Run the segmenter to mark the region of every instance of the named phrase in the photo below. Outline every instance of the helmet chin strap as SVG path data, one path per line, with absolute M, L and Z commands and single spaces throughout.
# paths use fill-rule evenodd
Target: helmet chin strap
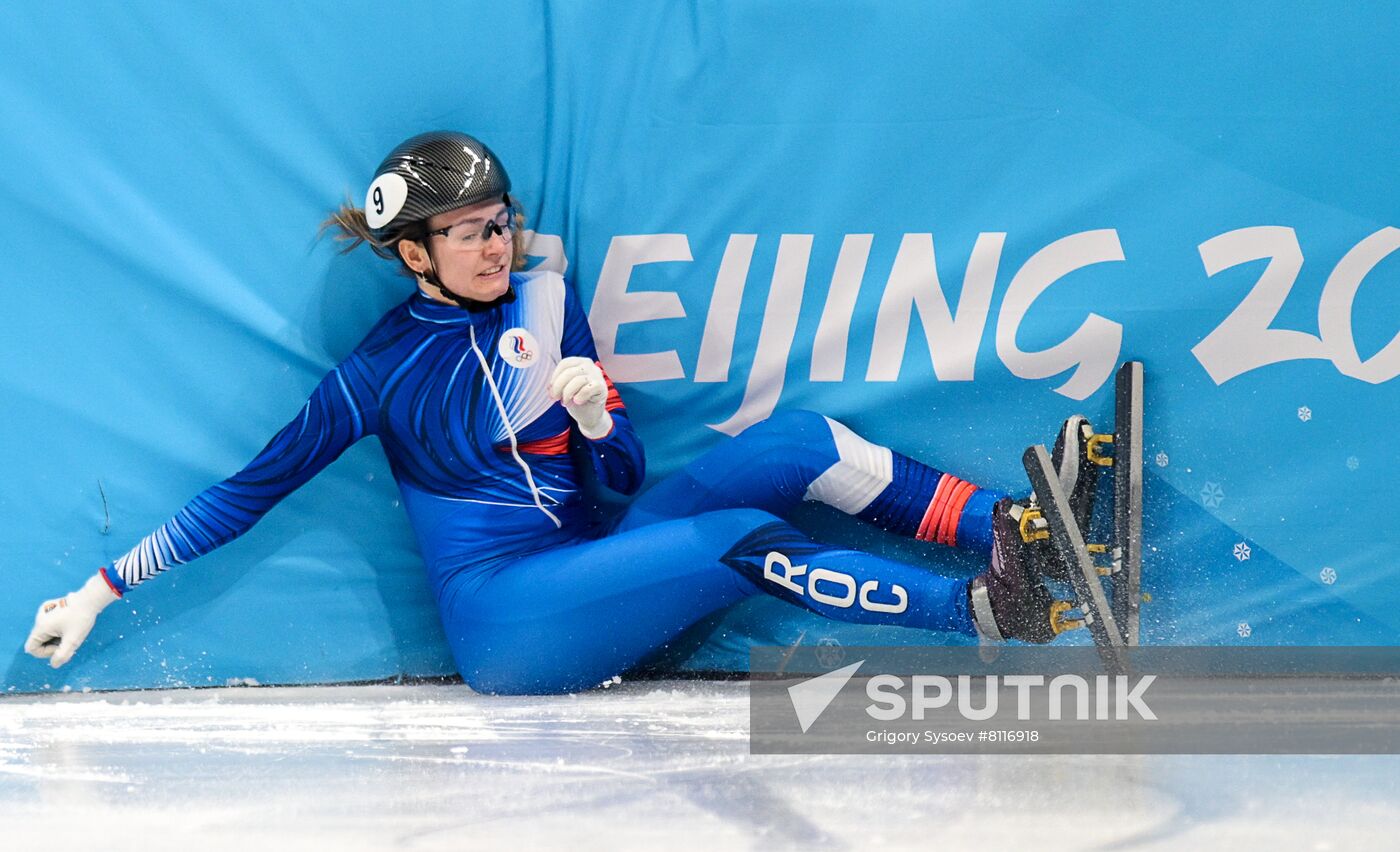
M 443 297 L 460 307 L 470 312 L 477 313 L 487 311 L 501 305 L 511 303 L 516 300 L 516 295 L 512 284 L 508 283 L 506 291 L 501 295 L 492 300 L 485 302 L 461 296 L 451 291 L 444 285 L 436 274 L 435 263 L 431 255 L 431 250 L 424 245 L 425 253 L 429 261 L 429 269 L 419 274 L 419 279 L 437 289 Z

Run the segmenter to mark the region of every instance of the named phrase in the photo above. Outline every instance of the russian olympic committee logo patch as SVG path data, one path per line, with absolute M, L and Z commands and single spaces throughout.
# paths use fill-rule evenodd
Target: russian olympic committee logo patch
M 540 347 L 534 336 L 527 330 L 523 328 L 513 328 L 504 332 L 499 341 L 498 349 L 500 357 L 507 363 L 516 368 L 527 368 L 532 366 L 538 361 L 540 354 Z

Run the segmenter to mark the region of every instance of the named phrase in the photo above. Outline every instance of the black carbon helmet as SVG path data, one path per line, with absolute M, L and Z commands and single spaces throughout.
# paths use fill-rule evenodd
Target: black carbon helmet
M 427 219 L 440 213 L 499 197 L 508 204 L 509 176 L 497 156 L 484 144 L 468 134 L 451 131 L 432 131 L 415 136 L 398 145 L 378 167 L 366 195 L 364 213 L 372 234 L 380 243 L 395 238 L 406 225 Z

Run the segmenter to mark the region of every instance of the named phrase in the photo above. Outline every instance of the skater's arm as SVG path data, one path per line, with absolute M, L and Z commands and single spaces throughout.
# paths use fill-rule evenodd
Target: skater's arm
M 378 411 L 364 363 L 354 356 L 333 369 L 318 385 L 298 415 L 285 425 L 252 461 L 239 472 L 197 495 L 172 518 L 106 569 L 107 580 L 119 595 L 173 566 L 186 563 L 242 535 L 283 498 L 306 482 L 362 437 L 374 431 Z
M 85 639 L 102 610 L 140 583 L 173 566 L 190 561 L 245 533 L 275 504 L 321 470 L 358 439 L 373 431 L 377 416 L 375 400 L 363 363 L 353 356 L 322 380 L 296 418 L 286 425 L 242 471 L 199 494 L 167 522 L 110 566 L 102 568 L 79 590 L 41 604 L 24 650 L 34 656 L 49 659 L 55 669 L 68 661 Z
M 600 481 L 612 490 L 631 495 L 640 487 L 645 475 L 645 456 L 643 447 L 617 390 L 599 362 L 593 338 L 585 316 L 571 290 L 565 288 L 565 307 L 561 346 L 562 361 L 556 376 L 565 371 L 573 377 L 559 383 L 554 396 L 563 400 L 566 408 L 578 424 L 583 441 Z M 591 391 L 594 397 L 589 405 L 571 405 L 573 398 L 582 398 L 579 393 L 569 394 L 571 384 L 581 389 L 584 397 Z
M 612 490 L 627 495 L 635 493 L 640 486 L 645 474 L 645 459 L 644 450 L 625 410 L 619 401 L 616 408 L 609 411 L 611 418 L 611 429 L 601 438 L 586 438 L 583 442 L 586 447 L 600 481 Z M 615 391 L 610 391 L 610 398 L 615 395 Z

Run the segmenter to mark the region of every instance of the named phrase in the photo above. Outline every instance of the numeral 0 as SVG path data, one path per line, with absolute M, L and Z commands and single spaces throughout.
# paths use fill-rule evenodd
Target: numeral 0
M 1340 373 L 1377 385 L 1400 376 L 1400 333 L 1369 359 L 1362 362 L 1354 342 L 1352 323 L 1353 302 L 1366 275 L 1386 257 L 1400 248 L 1400 229 L 1388 226 L 1362 240 L 1339 261 L 1327 280 L 1319 300 L 1318 317 L 1319 334 L 1270 327 L 1295 283 L 1304 259 L 1293 228 L 1274 226 L 1261 226 L 1240 229 L 1216 236 L 1198 247 L 1208 276 L 1244 263 L 1267 258 L 1269 262 L 1257 282 L 1232 313 L 1190 351 L 1218 385 L 1258 367 L 1301 358 L 1331 360 Z

